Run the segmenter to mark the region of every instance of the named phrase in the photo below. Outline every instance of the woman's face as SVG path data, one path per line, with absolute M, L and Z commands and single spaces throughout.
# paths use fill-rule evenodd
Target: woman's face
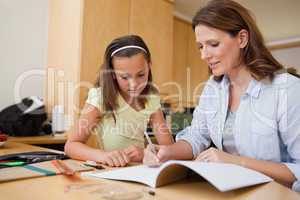
M 130 57 L 114 57 L 112 62 L 113 64 L 116 78 L 121 94 L 125 95 L 126 98 L 130 98 L 139 96 L 146 86 L 148 82 L 149 69 L 149 65 L 147 61 L 142 53 L 140 53 Z
M 211 70 L 213 75 L 218 76 L 226 74 L 229 75 L 234 69 L 240 65 L 240 50 L 242 47 L 241 40 L 238 33 L 237 37 L 233 37 L 227 33 L 218 29 L 203 25 L 199 25 L 195 27 L 196 41 L 199 49 L 201 53 L 201 57 L 209 66 Z

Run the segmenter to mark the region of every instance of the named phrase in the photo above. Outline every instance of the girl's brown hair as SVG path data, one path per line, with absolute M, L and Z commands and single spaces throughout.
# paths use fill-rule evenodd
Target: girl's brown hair
M 266 78 L 270 78 L 271 81 L 274 77 L 274 73 L 284 67 L 272 56 L 270 52 L 265 45 L 263 37 L 257 26 L 255 21 L 251 15 L 249 10 L 244 7 L 238 3 L 232 0 L 212 0 L 205 6 L 199 10 L 196 14 L 193 19 L 192 24 L 194 30 L 197 25 L 203 25 L 215 28 L 226 32 L 234 37 L 243 29 L 248 31 L 249 38 L 248 42 L 246 46 L 242 51 L 241 57 L 251 74 L 256 80 L 260 80 Z M 216 76 L 213 78 L 217 81 L 222 80 L 223 76 Z
M 130 57 L 135 55 L 141 53 L 143 54 L 150 67 L 151 61 L 151 55 L 149 50 L 147 46 L 141 37 L 136 35 L 127 35 L 114 39 L 107 47 L 104 56 L 104 61 L 101 67 L 99 75 L 95 84 L 95 87 L 101 87 L 103 107 L 103 114 L 111 114 L 116 122 L 115 114 L 114 116 L 114 111 L 118 109 L 119 105 L 118 104 L 117 98 L 119 94 L 119 89 L 117 81 L 114 77 L 115 77 L 115 73 L 114 68 L 112 61 L 114 57 Z M 147 101 L 147 94 L 154 94 L 158 93 L 157 89 L 153 86 L 152 81 L 152 76 L 151 69 L 149 69 L 148 82 L 146 86 L 140 95 L 138 100 L 140 104 L 144 106 Z M 121 50 L 116 53 L 112 54 L 116 50 L 126 46 L 137 46 L 143 49 L 135 48 L 128 48 Z

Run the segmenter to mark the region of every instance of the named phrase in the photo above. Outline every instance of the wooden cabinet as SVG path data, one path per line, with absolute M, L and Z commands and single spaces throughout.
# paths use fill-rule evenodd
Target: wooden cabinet
M 174 37 L 173 44 L 174 48 L 173 57 L 173 74 L 174 80 L 177 84 L 176 90 L 172 92 L 174 93 L 172 101 L 180 106 L 189 107 L 197 105 L 198 98 L 202 91 L 203 87 L 209 76 L 208 69 L 207 65 L 201 60 L 200 53 L 197 47 L 195 40 L 195 35 L 190 24 L 178 18 L 174 17 Z
M 173 54 L 173 79 L 176 85 L 174 87 L 172 91 L 174 96 L 172 99 L 172 102 L 181 104 L 188 101 L 187 96 L 188 91 L 187 89 L 188 85 L 187 80 L 186 73 L 188 54 L 188 25 L 184 22 L 175 18 L 174 19 L 174 36 L 173 47 L 174 45 Z
M 72 117 L 70 126 L 78 114 L 85 101 L 88 89 L 94 84 L 100 68 L 106 46 L 115 38 L 127 34 L 137 34 L 144 38 L 152 54 L 153 63 L 152 68 L 155 83 L 162 89 L 162 93 L 169 91 L 163 84 L 171 80 L 172 76 L 173 10 L 173 2 L 169 0 L 65 0 L 51 0 L 49 3 L 49 37 L 48 60 L 47 88 L 45 96 L 48 112 L 52 109 L 53 105 L 60 104 L 65 106 L 65 113 Z
M 129 26 L 130 6 L 131 0 L 85 0 L 84 4 L 82 20 L 83 19 L 82 29 L 81 54 L 80 77 L 81 86 L 80 91 L 80 109 L 83 106 L 87 95 L 88 89 L 93 86 L 99 73 L 99 70 L 103 62 L 103 58 L 107 45 L 115 38 L 129 33 Z
M 173 44 L 173 5 L 169 1 L 159 0 L 133 0 L 131 6 L 131 15 L 129 29 L 130 33 L 137 34 L 142 36 L 149 47 L 152 57 L 153 64 L 152 65 L 152 70 L 154 81 L 159 87 L 161 94 L 168 94 L 169 87 L 167 85 L 172 79 L 172 66 Z
M 75 89 L 80 80 L 81 56 L 82 19 L 83 5 L 83 0 L 50 0 L 49 5 L 48 51 L 48 62 L 47 71 L 45 101 L 48 113 L 51 113 L 53 105 L 59 104 L 65 106 L 64 112 L 72 117 L 74 116 L 75 109 L 79 104 L 79 100 L 75 94 L 79 94 Z

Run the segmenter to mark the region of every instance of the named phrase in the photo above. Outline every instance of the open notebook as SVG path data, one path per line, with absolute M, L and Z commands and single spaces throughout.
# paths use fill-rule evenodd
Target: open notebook
M 217 163 L 207 163 L 191 161 L 183 161 L 171 160 L 173 161 L 168 161 L 161 165 L 160 167 L 154 168 L 143 165 L 121 168 L 113 170 L 101 172 L 87 172 L 80 174 L 84 177 L 91 177 L 118 180 L 139 182 L 147 185 L 154 188 L 170 183 L 183 178 L 187 176 L 188 169 L 191 169 L 205 179 L 219 190 L 223 192 L 240 188 L 254 185 L 269 182 L 273 180 L 269 177 L 256 171 L 235 165 L 231 164 Z

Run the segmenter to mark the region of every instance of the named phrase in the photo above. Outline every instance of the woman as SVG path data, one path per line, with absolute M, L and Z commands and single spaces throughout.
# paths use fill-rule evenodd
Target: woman
M 300 95 L 300 80 L 294 76 L 283 72 L 283 68 L 273 57 L 264 44 L 263 38 L 248 10 L 236 2 L 229 0 L 214 0 L 199 10 L 193 20 L 193 26 L 196 36 L 196 41 L 201 53 L 201 57 L 209 66 L 212 76 L 206 84 L 193 115 L 192 124 L 179 134 L 176 139 L 176 143 L 171 145 L 158 145 L 156 154 L 152 153 L 148 147 L 145 152 L 144 163 L 152 166 L 171 159 L 193 159 L 197 161 L 231 163 L 243 166 L 264 173 L 282 184 L 292 187 L 295 191 L 300 191 Z M 210 147 L 212 142 L 217 148 Z

